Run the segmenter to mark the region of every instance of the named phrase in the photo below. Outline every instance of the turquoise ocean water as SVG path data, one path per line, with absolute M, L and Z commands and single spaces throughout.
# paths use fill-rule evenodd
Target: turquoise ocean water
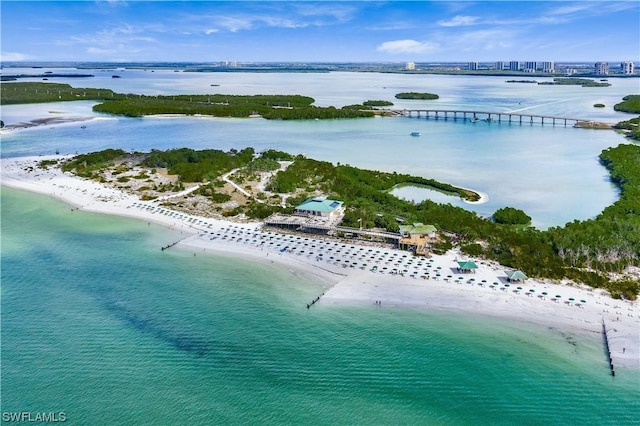
M 609 375 L 600 336 L 585 336 L 494 319 L 437 312 L 370 307 L 326 306 L 319 304 L 307 311 L 305 304 L 323 289 L 321 283 L 311 282 L 277 266 L 175 249 L 161 252 L 158 247 L 177 238 L 176 233 L 140 221 L 79 212 L 54 199 L 2 187 L 2 221 L 2 412 L 64 412 L 69 424 L 604 424 L 617 425 L 638 424 L 640 372 L 620 369 L 615 379 Z

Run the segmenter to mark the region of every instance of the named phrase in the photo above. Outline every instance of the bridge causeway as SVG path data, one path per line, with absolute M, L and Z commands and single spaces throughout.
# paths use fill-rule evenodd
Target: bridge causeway
M 566 117 L 534 114 L 527 114 L 511 112 L 502 112 L 463 110 L 427 109 L 405 109 L 401 110 L 392 110 L 395 114 L 410 117 L 420 117 L 440 119 L 440 118 L 457 120 L 458 119 L 475 121 L 476 120 L 492 121 L 524 124 L 529 123 L 531 124 L 538 123 L 542 125 L 549 124 L 556 125 L 557 122 L 566 126 L 569 124 L 575 125 L 579 123 L 591 122 L 591 120 L 585 119 Z

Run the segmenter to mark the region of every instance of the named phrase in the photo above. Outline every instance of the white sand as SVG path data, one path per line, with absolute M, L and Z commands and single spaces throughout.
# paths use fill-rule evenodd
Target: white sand
M 261 261 L 278 263 L 324 284 L 327 290 L 318 302 L 325 305 L 373 305 L 379 300 L 382 307 L 406 307 L 485 315 L 538 324 L 568 331 L 601 333 L 603 319 L 607 328 L 613 364 L 640 368 L 640 313 L 638 302 L 614 300 L 605 291 L 581 286 L 562 285 L 548 281 L 529 279 L 522 284 L 506 282 L 505 268 L 492 262 L 475 260 L 479 267 L 475 273 L 465 274 L 458 273 L 456 260 L 466 260 L 455 251 L 428 259 L 411 256 L 409 252 L 304 235 L 282 234 L 262 228 L 260 223 L 239 224 L 228 221 L 196 217 L 167 209 L 96 182 L 63 173 L 56 168 L 41 170 L 36 165 L 41 161 L 52 157 L 1 159 L 2 185 L 8 186 L 48 195 L 64 200 L 80 210 L 133 217 L 193 234 L 176 245 L 185 249 L 225 253 Z

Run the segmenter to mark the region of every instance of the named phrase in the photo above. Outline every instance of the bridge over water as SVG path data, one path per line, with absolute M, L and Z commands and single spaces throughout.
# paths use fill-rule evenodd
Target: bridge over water
M 514 123 L 521 123 L 539 124 L 543 125 L 548 124 L 556 125 L 556 123 L 566 126 L 570 124 L 574 126 L 579 123 L 592 123 L 592 120 L 578 118 L 511 112 L 501 112 L 466 110 L 425 109 L 404 109 L 402 110 L 391 110 L 394 114 L 411 117 L 420 117 L 440 119 L 442 118 L 446 120 L 451 118 L 455 120 L 460 119 L 474 121 L 478 120 Z

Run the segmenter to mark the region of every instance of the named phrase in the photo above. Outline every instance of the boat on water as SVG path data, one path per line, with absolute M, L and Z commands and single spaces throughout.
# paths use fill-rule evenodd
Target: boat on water
M 413 131 L 412 133 L 411 131 L 411 136 L 418 137 L 416 136 L 421 136 L 421 133 L 418 131 Z
M 474 123 L 480 120 L 476 117 L 474 117 L 469 120 L 473 123 Z

